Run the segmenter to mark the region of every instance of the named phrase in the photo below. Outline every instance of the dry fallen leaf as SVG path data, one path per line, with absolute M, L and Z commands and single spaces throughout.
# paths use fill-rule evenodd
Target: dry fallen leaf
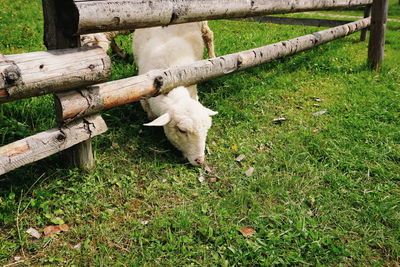
M 62 231 L 68 231 L 69 230 L 69 226 L 65 224 L 66 225 L 59 225 L 59 229 Z
M 280 118 L 276 118 L 271 121 L 274 123 L 281 123 L 287 120 L 285 119 L 287 118 L 282 117 Z
M 321 105 L 319 104 L 313 104 L 314 107 L 321 107 Z
M 193 195 L 194 197 L 198 197 L 199 195 L 199 193 L 198 192 L 194 192 Z
M 325 109 L 323 110 L 322 110 L 318 112 L 311 114 L 314 116 L 319 116 L 324 114 L 328 111 Z
M 217 181 L 218 180 L 214 177 L 210 177 L 212 178 L 209 178 L 208 182 L 211 183 L 216 183 Z
M 241 162 L 245 157 L 245 156 L 246 155 L 242 154 L 240 155 L 235 159 L 237 162 Z
M 246 226 L 247 227 L 243 227 L 240 231 L 240 232 L 243 236 L 248 237 L 253 236 L 256 232 L 252 227 Z
M 254 167 L 250 167 L 245 173 L 247 177 L 248 176 L 249 177 L 253 175 L 255 168 Z
M 31 227 L 32 228 L 30 228 L 25 232 L 27 233 L 31 235 L 31 236 L 37 238 L 35 239 L 39 239 L 41 238 L 41 234 L 35 229 Z
M 81 248 L 82 244 L 80 243 L 79 243 L 73 246 L 74 251 L 75 250 L 79 250 Z
M 54 225 L 46 226 L 44 229 L 45 238 L 58 233 L 64 231 L 64 232 L 69 230 L 69 226 L 65 224 L 66 225 Z

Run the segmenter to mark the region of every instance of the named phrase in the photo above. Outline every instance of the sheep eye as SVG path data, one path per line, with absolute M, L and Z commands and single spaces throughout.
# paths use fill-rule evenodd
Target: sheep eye
M 179 128 L 177 128 L 179 132 L 183 134 L 187 133 L 187 131 L 185 131 Z

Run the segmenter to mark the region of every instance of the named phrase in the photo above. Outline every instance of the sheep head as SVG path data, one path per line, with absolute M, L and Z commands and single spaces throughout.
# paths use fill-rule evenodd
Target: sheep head
M 207 133 L 211 126 L 212 122 L 211 116 L 213 116 L 218 113 L 205 107 L 197 101 L 190 99 L 186 99 L 186 101 L 182 101 L 179 105 L 175 105 L 162 115 L 148 124 L 143 124 L 146 126 L 163 126 L 165 134 L 169 140 L 177 149 L 181 151 L 186 159 L 194 166 L 202 166 L 205 160 L 205 148 Z

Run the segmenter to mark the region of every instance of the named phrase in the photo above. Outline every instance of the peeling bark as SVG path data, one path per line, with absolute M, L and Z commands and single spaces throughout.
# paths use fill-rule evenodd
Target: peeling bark
M 189 22 L 233 18 L 241 18 L 272 14 L 291 13 L 305 11 L 318 10 L 341 9 L 371 4 L 373 0 L 251 0 L 177 0 L 156 0 L 148 1 L 126 0 L 122 1 L 114 0 L 92 1 L 94 0 L 64 0 L 57 5 L 61 15 L 63 10 L 69 10 L 69 16 L 60 16 L 66 33 L 72 35 L 109 31 L 133 29 L 184 23 Z
M 2 147 L 0 147 L 0 175 L 25 165 L 39 160 L 66 149 L 90 138 L 103 133 L 107 131 L 107 127 L 100 115 L 96 115 L 72 123 L 64 126 L 64 127 L 50 130 L 40 133 Z
M 30 53 L 0 56 L 0 103 L 8 102 L 20 99 L 32 97 L 64 90 L 72 89 L 106 81 L 110 75 L 111 71 L 111 63 L 109 57 L 101 48 L 91 47 L 83 48 L 59 50 L 43 52 L 36 52 Z
M 370 18 L 361 20 L 286 41 L 250 50 L 206 60 L 198 61 L 188 65 L 175 67 L 164 70 L 158 70 L 152 71 L 146 74 L 126 79 L 96 85 L 84 90 L 61 93 L 56 95 L 58 110 L 58 121 L 69 121 L 95 113 L 101 110 L 141 100 L 141 99 L 161 93 L 168 93 L 170 90 L 179 86 L 189 86 L 204 81 L 259 65 L 277 59 L 310 49 L 314 47 L 351 34 L 365 28 L 369 27 L 370 23 Z

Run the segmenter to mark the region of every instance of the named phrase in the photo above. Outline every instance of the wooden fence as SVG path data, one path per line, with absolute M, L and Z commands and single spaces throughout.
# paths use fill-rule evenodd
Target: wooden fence
M 166 93 L 179 85 L 189 85 L 249 68 L 303 51 L 362 30 L 362 39 L 365 39 L 366 30 L 371 27 L 368 63 L 373 69 L 379 69 L 383 59 L 384 36 L 387 18 L 388 0 L 202 0 L 159 0 L 145 1 L 127 0 L 123 1 L 113 0 L 98 1 L 82 0 L 42 0 L 44 15 L 44 41 L 49 51 L 6 56 L 0 55 L 0 104 L 54 92 L 58 127 L 7 145 L 0 148 L 0 175 L 17 168 L 61 151 L 65 151 L 68 159 L 76 166 L 83 168 L 94 166 L 91 138 L 106 131 L 107 127 L 99 112 L 105 109 L 137 101 L 145 97 Z M 159 71 L 152 71 L 147 74 L 110 82 L 105 82 L 109 77 L 111 69 L 110 59 L 101 48 L 80 48 L 80 34 L 119 30 L 125 30 L 198 21 L 230 18 L 247 18 L 271 14 L 281 14 L 305 11 L 353 8 L 366 6 L 364 19 L 353 22 L 332 22 L 319 20 L 320 26 L 336 26 L 329 29 L 270 45 L 168 69 Z M 291 24 L 308 23 L 313 26 L 316 21 L 289 20 Z M 263 18 L 272 22 L 277 23 L 277 19 Z M 372 16 L 369 15 L 372 3 Z M 261 21 L 253 18 L 252 21 Z

